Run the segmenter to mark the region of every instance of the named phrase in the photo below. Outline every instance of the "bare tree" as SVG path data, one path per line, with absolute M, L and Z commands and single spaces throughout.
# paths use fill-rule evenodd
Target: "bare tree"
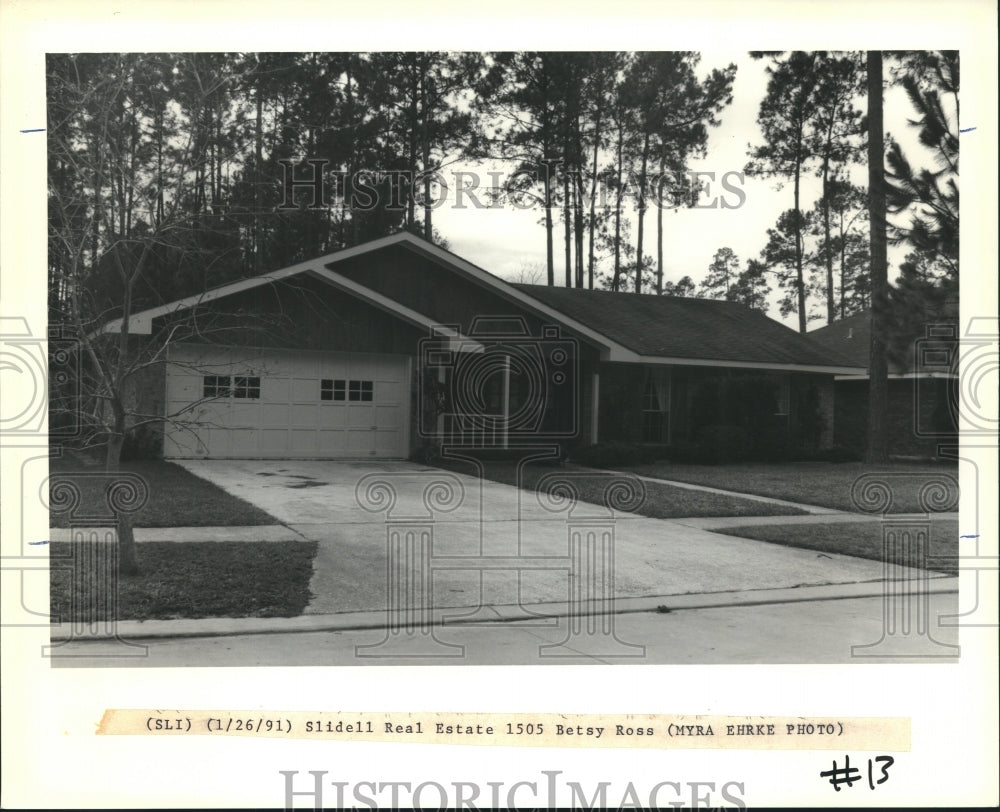
M 141 426 L 171 417 L 145 412 L 136 395 L 147 375 L 163 365 L 170 345 L 178 340 L 210 336 L 215 326 L 192 317 L 169 324 L 147 336 L 135 334 L 133 317 L 159 279 L 170 281 L 171 260 L 200 249 L 196 236 L 212 226 L 192 207 L 214 159 L 192 127 L 181 136 L 181 128 L 166 124 L 164 118 L 179 118 L 181 112 L 165 110 L 158 100 L 158 72 L 164 67 L 155 55 L 83 54 L 48 58 L 49 212 L 50 318 L 76 339 L 80 355 L 76 397 L 53 397 L 52 411 L 72 410 L 82 426 L 82 445 L 103 447 L 105 470 L 119 471 L 125 435 Z M 139 571 L 130 516 L 119 513 L 118 538 L 121 572 L 130 575 Z M 206 104 L 218 85 L 206 84 L 201 88 Z

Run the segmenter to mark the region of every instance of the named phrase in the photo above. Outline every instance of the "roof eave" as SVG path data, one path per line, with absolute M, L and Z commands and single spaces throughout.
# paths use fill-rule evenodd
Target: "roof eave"
M 752 369 L 771 371 L 806 372 L 836 375 L 854 375 L 867 373 L 864 367 L 857 367 L 834 366 L 819 364 L 783 363 L 690 358 L 645 355 L 639 357 L 639 363 L 686 366 L 713 367 Z

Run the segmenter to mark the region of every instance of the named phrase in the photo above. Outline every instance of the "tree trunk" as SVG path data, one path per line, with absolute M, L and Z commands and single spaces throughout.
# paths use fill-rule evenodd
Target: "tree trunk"
M 596 204 L 598 177 L 598 166 L 599 150 L 601 142 L 600 131 L 602 115 L 602 108 L 599 97 L 596 114 L 591 184 L 591 196 L 589 212 L 588 268 L 588 289 L 594 289 L 594 272 L 595 254 L 594 245 L 596 221 Z
M 553 203 L 552 186 L 552 166 L 550 161 L 544 160 L 545 174 L 545 218 L 546 240 L 547 280 L 548 287 L 554 286 L 554 237 L 553 233 L 554 227 L 552 212 Z
M 135 542 L 131 516 L 126 511 L 116 511 L 117 548 L 119 572 L 124 575 L 138 575 L 140 571 L 137 558 Z M 116 409 L 115 426 L 114 431 L 108 442 L 106 449 L 105 469 L 107 473 L 117 473 L 120 469 L 120 460 L 125 430 L 125 414 L 123 410 Z
M 882 57 L 881 51 L 868 51 L 867 58 L 868 125 L 868 169 L 869 181 L 872 323 L 869 380 L 868 427 L 866 462 L 870 464 L 882 464 L 888 461 L 887 425 L 888 407 L 888 369 L 884 337 L 887 312 L 887 269 L 886 194 L 884 172 Z
M 158 228 L 161 224 L 164 216 L 164 186 L 163 171 L 164 113 L 162 107 L 158 107 L 156 118 L 156 130 L 157 134 L 156 147 L 157 152 L 156 209 L 155 224 Z
M 826 269 L 827 313 L 828 324 L 833 323 L 836 317 L 836 307 L 834 287 L 833 253 L 831 249 L 831 231 L 828 181 L 829 167 L 828 157 L 824 156 L 822 172 L 822 204 L 824 235 L 824 249 Z
M 254 181 L 252 198 L 254 207 L 252 218 L 253 226 L 253 263 L 254 273 L 259 275 L 263 270 L 263 242 L 262 209 L 263 205 L 261 185 L 262 181 L 263 123 L 263 101 L 260 87 L 257 87 L 255 95 L 256 109 L 255 132 L 255 146 Z
M 563 166 L 563 207 L 564 231 L 565 275 L 565 285 L 568 289 L 573 286 L 571 257 L 571 235 L 570 208 L 570 187 L 568 173 L 568 167 Z
M 663 265 L 663 180 L 665 168 L 665 162 L 661 155 L 657 191 L 657 265 L 656 288 L 657 295 L 662 295 L 664 270 Z
M 576 172 L 575 185 L 574 227 L 575 249 L 576 279 L 576 285 L 579 289 L 584 287 L 584 233 L 583 200 L 584 195 L 582 173 L 582 169 Z
M 347 169 L 344 181 L 341 208 L 340 241 L 342 247 L 358 244 L 359 239 L 359 226 L 357 218 L 353 215 L 354 177 L 357 163 L 356 158 L 357 150 L 355 138 L 355 128 L 354 95 L 352 75 L 352 62 L 350 56 L 347 62 L 345 88 L 345 107 L 349 132 L 349 139 L 347 151 Z M 350 215 L 351 236 L 348 243 L 347 221 Z
M 418 83 L 415 74 L 415 66 L 410 64 L 411 78 L 407 125 L 408 131 L 408 141 L 407 170 L 409 174 L 408 183 L 408 193 L 406 223 L 407 229 L 412 232 L 415 226 L 415 203 L 416 189 L 415 184 L 417 153 L 417 129 L 418 125 L 417 106 Z
M 794 176 L 795 243 L 796 279 L 798 310 L 799 332 L 803 334 L 807 332 L 806 297 L 805 291 L 803 261 L 802 226 L 800 211 L 801 140 L 798 142 Z
M 431 157 L 431 149 L 428 117 L 429 117 L 426 86 L 426 66 L 422 66 L 420 84 L 422 125 L 422 168 L 424 175 L 423 181 L 424 189 L 424 222 L 423 227 L 424 239 L 431 243 L 433 237 L 431 191 L 431 178 L 429 174 L 429 168 Z
M 846 294 L 845 290 L 846 282 L 846 237 L 843 219 L 843 211 L 839 216 L 840 248 L 840 293 L 839 298 L 840 318 L 845 319 L 845 306 Z
M 583 181 L 584 153 L 581 128 L 579 103 L 578 103 L 573 129 L 573 158 L 574 174 L 572 179 L 574 196 L 574 204 L 573 208 L 575 281 L 577 288 L 584 288 L 584 219 L 583 214 L 584 196 Z
M 635 290 L 637 294 L 642 292 L 642 274 L 644 262 L 643 258 L 644 218 L 646 206 L 646 184 L 649 141 L 649 133 L 647 132 L 644 137 L 641 161 L 641 168 L 639 182 L 638 216 L 636 264 Z
M 612 291 L 617 292 L 619 288 L 619 281 L 621 270 L 621 224 L 622 192 L 624 125 L 620 125 L 618 131 L 616 174 L 615 234 L 614 241 L 614 273 L 612 283 Z

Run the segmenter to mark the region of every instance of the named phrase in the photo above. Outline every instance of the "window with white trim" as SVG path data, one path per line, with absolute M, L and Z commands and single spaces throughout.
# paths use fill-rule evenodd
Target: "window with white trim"
M 645 372 L 641 407 L 642 413 L 642 441 L 650 443 L 669 443 L 670 423 L 671 381 L 669 368 L 647 368 Z
M 776 396 L 776 410 L 775 414 L 778 416 L 788 416 L 790 408 L 790 380 L 788 376 L 784 375 L 779 378 Z

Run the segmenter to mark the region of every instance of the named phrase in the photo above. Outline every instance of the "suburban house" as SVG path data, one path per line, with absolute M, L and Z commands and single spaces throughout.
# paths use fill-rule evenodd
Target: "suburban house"
M 940 444 L 955 443 L 957 439 L 958 331 L 958 307 L 952 305 L 944 318 L 928 318 L 922 335 L 913 340 L 898 356 L 889 360 L 888 403 L 889 453 L 898 457 L 937 457 Z M 865 370 L 862 374 L 840 373 L 834 377 L 834 443 L 859 451 L 865 447 L 868 424 L 869 366 L 872 321 L 870 309 L 810 332 L 807 336 L 826 350 Z
M 614 441 L 679 446 L 706 438 L 751 445 L 828 447 L 835 437 L 834 382 L 837 376 L 864 376 L 865 369 L 756 311 L 728 302 L 512 284 L 439 247 L 407 233 L 400 233 L 133 314 L 129 331 L 139 339 L 175 330 L 162 363 L 150 367 L 136 393 L 143 411 L 164 415 L 162 445 L 167 458 L 407 458 L 429 444 L 487 447 L 557 444 L 567 452 L 580 445 Z M 120 321 L 105 326 L 108 333 L 121 330 Z

